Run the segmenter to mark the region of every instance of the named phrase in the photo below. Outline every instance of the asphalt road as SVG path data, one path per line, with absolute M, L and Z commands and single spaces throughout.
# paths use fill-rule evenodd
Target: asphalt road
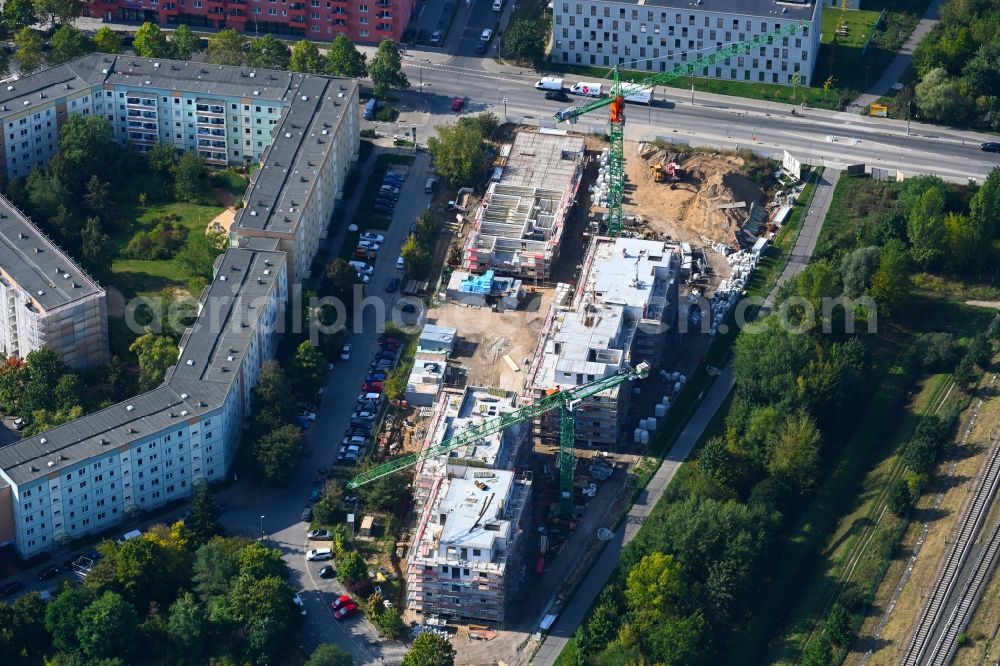
M 979 144 L 994 138 L 973 132 L 913 123 L 908 135 L 906 122 L 812 109 L 797 109 L 794 116 L 790 105 L 701 93 L 692 94 L 679 89 L 658 87 L 653 106 L 627 105 L 626 139 L 634 140 L 666 139 L 677 142 L 728 149 L 749 148 L 780 159 L 784 148 L 805 163 L 842 169 L 857 162 L 910 175 L 926 173 L 961 183 L 972 177 L 981 181 L 1000 161 L 1000 154 L 981 152 Z M 449 105 L 456 96 L 467 99 L 463 113 L 491 111 L 514 122 L 555 127 L 554 112 L 569 105 L 546 100 L 533 86 L 540 73 L 484 71 L 485 63 L 497 70 L 494 62 L 477 59 L 480 67 L 469 68 L 467 56 L 458 56 L 442 63 L 440 54 L 410 50 L 403 66 L 414 88 L 397 94 L 407 112 L 402 121 L 422 128 L 419 133 L 426 138 L 434 126 L 452 121 Z M 606 133 L 605 110 L 599 110 L 578 119 L 576 126 L 558 125 L 584 132 Z M 567 77 L 566 85 L 577 79 Z M 470 27 L 465 33 L 477 32 Z M 464 48 L 469 37 L 459 47 Z
M 430 202 L 430 195 L 424 193 L 424 175 L 429 165 L 429 156 L 422 152 L 417 157 L 403 186 L 390 229 L 378 232 L 385 236 L 386 242 L 375 263 L 375 271 L 367 290 L 366 298 L 370 303 L 356 320 L 361 322 L 346 339 L 354 346 L 350 360 L 338 362 L 329 376 L 317 417 L 308 434 L 309 455 L 289 488 L 273 493 L 263 492 L 247 483 L 244 489 L 234 488 L 222 496 L 230 507 L 223 521 L 228 528 L 248 534 L 257 534 L 261 526 L 271 544 L 284 550 L 295 583 L 302 589 L 308 615 L 304 636 L 307 650 L 322 642 L 334 642 L 349 651 L 357 664 L 380 663 L 400 663 L 406 646 L 396 641 L 379 641 L 377 631 L 366 619 L 360 618 L 337 623 L 332 617 L 328 604 L 344 591 L 336 581 L 319 579 L 317 572 L 327 562 L 306 562 L 305 553 L 310 547 L 326 547 L 329 542 L 310 544 L 306 538 L 307 525 L 298 519 L 307 503 L 314 473 L 319 468 L 330 468 L 335 459 L 365 373 L 377 348 L 377 338 L 384 328 L 381 312 L 395 305 L 400 297 L 399 290 L 391 294 L 385 293 L 385 282 L 392 277 L 402 277 L 402 272 L 394 268 L 398 252 L 413 223 Z

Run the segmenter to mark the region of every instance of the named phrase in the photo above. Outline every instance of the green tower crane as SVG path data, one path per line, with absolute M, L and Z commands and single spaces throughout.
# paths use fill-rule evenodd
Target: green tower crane
M 560 470 L 561 512 L 566 517 L 571 515 L 574 503 L 575 429 L 573 411 L 578 403 L 601 392 L 632 380 L 647 378 L 650 367 L 648 363 L 641 362 L 634 368 L 627 366 L 617 373 L 576 387 L 564 389 L 554 388 L 545 396 L 526 406 L 468 427 L 451 437 L 420 452 L 399 457 L 361 473 L 348 483 L 348 487 L 353 489 L 382 477 L 413 466 L 424 460 L 441 455 L 517 424 L 532 420 L 554 409 L 560 409 L 560 444 L 558 461 Z
M 556 121 L 575 121 L 576 117 L 610 105 L 610 122 L 609 133 L 610 141 L 608 213 L 608 236 L 620 235 L 623 220 L 622 205 L 624 186 L 624 139 L 625 119 L 624 102 L 627 97 L 685 76 L 690 76 L 709 66 L 747 52 L 754 48 L 771 44 L 775 38 L 789 36 L 810 26 L 808 20 L 785 25 L 775 30 L 756 36 L 752 39 L 728 45 L 710 54 L 678 66 L 671 70 L 653 75 L 636 82 L 622 81 L 620 77 L 620 65 L 615 65 L 610 72 L 612 79 L 610 96 L 579 104 L 559 110 L 555 115 Z

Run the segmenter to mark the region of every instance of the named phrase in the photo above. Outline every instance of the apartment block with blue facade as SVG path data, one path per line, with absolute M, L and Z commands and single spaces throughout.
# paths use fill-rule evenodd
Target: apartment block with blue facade
M 326 233 L 359 146 L 358 86 L 354 80 L 202 64 L 94 54 L 10 83 L 0 94 L 0 122 L 5 130 L 0 146 L 0 179 L 22 178 L 32 168 L 46 163 L 57 150 L 59 126 L 72 114 L 105 116 L 114 127 L 119 140 L 144 151 L 157 143 L 170 143 L 179 151 L 196 150 L 210 163 L 221 166 L 261 162 L 246 194 L 241 215 L 232 229 L 231 248 L 217 260 L 214 279 L 201 296 L 197 320 L 179 342 L 179 360 L 159 388 L 0 449 L 0 545 L 11 544 L 21 557 L 31 557 L 71 539 L 110 528 L 128 516 L 189 495 L 196 481 L 222 481 L 231 469 L 262 365 L 276 353 L 279 327 L 291 287 L 304 276 Z M 0 252 L 0 277 L 6 267 Z

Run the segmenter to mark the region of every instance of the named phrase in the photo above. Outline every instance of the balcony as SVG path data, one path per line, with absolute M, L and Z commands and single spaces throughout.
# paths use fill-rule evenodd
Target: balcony
M 226 137 L 226 129 L 210 129 L 203 127 L 199 127 L 197 131 L 197 136 L 205 136 Z
M 219 127 L 225 127 L 225 119 L 222 117 L 210 117 L 198 115 L 196 118 L 196 124 L 200 126 Z
M 196 106 L 196 110 L 199 114 L 220 115 L 225 115 L 225 105 L 197 103 Z

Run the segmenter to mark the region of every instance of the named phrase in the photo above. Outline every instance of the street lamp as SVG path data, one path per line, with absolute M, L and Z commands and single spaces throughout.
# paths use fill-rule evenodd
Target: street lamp
M 504 119 L 506 123 L 507 117 L 507 109 L 508 97 L 503 97 L 502 102 L 503 100 L 504 108 Z
M 260 540 L 263 541 L 264 539 L 263 521 L 265 517 L 266 516 L 262 514 L 261 516 L 260 514 Z

